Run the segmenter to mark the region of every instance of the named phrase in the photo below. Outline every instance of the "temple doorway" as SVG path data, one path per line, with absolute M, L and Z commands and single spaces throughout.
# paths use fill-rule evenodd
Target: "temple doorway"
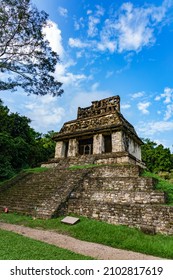
M 68 156 L 69 142 L 70 141 L 67 141 L 63 143 L 64 155 L 64 157 L 67 157 Z
M 104 152 L 107 153 L 111 153 L 112 151 L 112 140 L 111 135 L 105 135 L 104 138 Z
M 89 155 L 93 153 L 93 138 L 88 138 L 86 139 L 80 139 L 79 142 L 79 155 Z

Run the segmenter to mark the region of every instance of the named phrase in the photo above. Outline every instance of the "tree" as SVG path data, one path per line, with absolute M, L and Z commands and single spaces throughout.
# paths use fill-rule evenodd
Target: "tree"
M 52 139 L 52 137 L 54 133 L 53 131 L 50 131 L 46 134 L 39 134 L 39 132 L 36 138 L 35 137 L 35 142 L 33 146 L 32 144 L 30 155 L 28 159 L 28 163 L 30 167 L 33 167 L 38 165 L 38 163 L 47 161 L 49 159 L 53 157 L 54 157 L 55 149 L 55 143 Z
M 160 144 L 160 145 L 148 139 L 142 139 L 144 143 L 142 146 L 142 159 L 146 164 L 147 168 L 152 172 L 166 171 L 170 171 L 170 170 L 172 167 L 172 156 L 170 151 L 169 148 L 164 148 L 164 146 Z
M 52 139 L 53 131 L 46 133 L 48 134 L 43 135 L 37 132 L 32 128 L 31 129 L 30 124 L 31 120 L 24 116 L 21 116 L 17 113 L 10 113 L 8 107 L 4 106 L 0 99 L 0 180 L 3 180 L 9 178 L 17 172 L 24 168 L 38 166 L 42 162 L 46 161 L 53 156 L 55 147 L 55 143 Z
M 11 162 L 13 158 L 12 154 L 14 145 L 12 137 L 10 137 L 10 135 L 4 132 L 5 133 L 1 133 L 0 131 L 0 180 L 3 179 L 3 180 L 12 177 L 15 173 L 15 171 L 11 163 Z
M 49 45 L 49 42 L 45 40 L 45 37 L 43 33 L 43 28 L 47 23 L 48 15 L 43 11 L 39 12 L 36 7 L 35 7 L 30 4 L 30 0 L 0 0 L 0 67 L 1 75 L 4 79 L 0 81 L 0 90 L 15 90 L 19 87 L 23 88 L 27 93 L 31 94 L 44 95 L 48 93 L 52 94 L 54 96 L 62 95 L 63 91 L 61 88 L 62 83 L 58 82 L 53 75 L 56 64 L 59 60 L 59 57 L 57 53 L 53 52 Z

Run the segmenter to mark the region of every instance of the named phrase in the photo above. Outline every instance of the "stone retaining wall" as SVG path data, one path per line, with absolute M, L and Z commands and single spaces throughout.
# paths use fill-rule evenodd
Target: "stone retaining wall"
M 146 232 L 154 233 L 158 232 L 166 234 L 173 234 L 173 207 L 167 206 L 164 192 L 156 191 L 155 186 L 156 180 L 140 176 L 141 168 L 136 165 L 116 165 L 114 166 L 106 166 L 77 170 L 71 170 L 55 168 L 49 169 L 45 172 L 36 174 L 27 174 L 20 175 L 18 179 L 15 179 L 5 185 L 0 187 L 0 210 L 3 211 L 4 207 L 8 207 L 10 212 L 15 212 L 27 214 L 37 217 L 45 218 L 49 218 L 72 213 L 85 216 L 115 224 L 122 224 L 140 228 Z
M 150 178 L 139 177 L 140 169 L 138 166 L 120 166 L 116 168 L 108 167 L 95 169 L 85 177 L 83 185 L 73 193 L 72 191 L 68 204 L 68 212 L 72 212 L 81 215 L 108 222 L 114 224 L 120 224 L 138 227 L 149 231 L 169 234 L 173 234 L 173 207 L 165 206 L 166 200 L 164 192 L 161 192 L 154 189 L 156 181 Z
M 67 158 L 58 158 L 52 159 L 47 162 L 42 163 L 42 167 L 52 168 L 56 167 L 57 168 L 67 167 L 75 165 L 79 165 L 96 164 L 100 165 L 103 164 L 123 164 L 121 165 L 128 164 L 137 165 L 143 167 L 141 168 L 145 168 L 145 165 L 141 161 L 136 159 L 133 155 L 131 155 L 127 152 L 114 152 L 116 153 L 111 153 L 95 155 L 83 155 L 79 157 L 72 156 Z

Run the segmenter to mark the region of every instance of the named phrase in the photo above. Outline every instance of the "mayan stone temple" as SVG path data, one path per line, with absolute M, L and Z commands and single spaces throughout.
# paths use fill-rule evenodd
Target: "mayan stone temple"
M 54 136 L 54 140 L 56 141 L 55 158 L 52 162 L 52 165 L 57 166 L 63 159 L 67 158 L 70 164 L 85 164 L 92 163 L 96 164 L 119 163 L 129 163 L 141 165 L 141 147 L 142 142 L 138 136 L 134 128 L 123 116 L 120 111 L 120 96 L 115 96 L 97 101 L 93 101 L 91 107 L 82 108 L 78 107 L 77 119 L 64 123 L 64 124 L 59 133 Z
M 166 204 L 167 200 L 164 192 L 156 189 L 156 179 L 150 178 L 143 176 L 143 171 L 145 167 L 141 159 L 141 148 L 142 142 L 138 136 L 134 128 L 123 116 L 120 111 L 120 96 L 115 96 L 97 101 L 93 101 L 90 107 L 84 108 L 78 108 L 77 119 L 64 123 L 59 133 L 54 134 L 54 139 L 56 143 L 55 153 L 55 157 L 46 162 L 41 165 L 47 167 L 44 172 L 36 173 L 20 173 L 17 178 L 12 179 L 0 188 L 0 209 L 8 208 L 10 212 L 20 213 L 42 218 L 54 218 L 64 215 L 72 214 L 77 216 L 83 216 L 113 224 L 130 226 L 139 228 L 146 233 L 154 234 L 158 232 L 173 235 L 173 207 Z

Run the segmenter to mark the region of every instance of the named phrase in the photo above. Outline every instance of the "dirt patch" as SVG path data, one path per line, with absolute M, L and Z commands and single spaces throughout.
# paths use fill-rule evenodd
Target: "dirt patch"
M 115 249 L 111 247 L 95 243 L 83 241 L 74 238 L 69 236 L 57 233 L 53 231 L 44 230 L 38 229 L 34 229 L 27 227 L 17 225 L 2 223 L 0 221 L 0 228 L 5 230 L 12 231 L 21 235 L 45 242 L 56 246 L 70 250 L 77 253 L 92 257 L 96 259 L 103 260 L 158 260 L 163 258 L 156 257 L 135 252 L 118 249 Z

